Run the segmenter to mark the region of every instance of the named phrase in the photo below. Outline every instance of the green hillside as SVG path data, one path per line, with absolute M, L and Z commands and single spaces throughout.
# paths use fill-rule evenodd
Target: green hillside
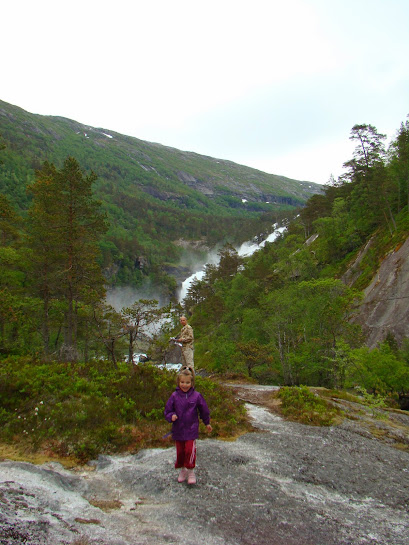
M 97 180 L 94 186 L 94 194 L 101 202 L 108 220 L 109 228 L 101 243 L 103 269 L 109 283 L 136 285 L 148 278 L 157 284 L 165 285 L 171 294 L 176 285 L 166 272 L 183 263 L 186 250 L 199 252 L 224 242 L 239 243 L 269 228 L 275 222 L 295 208 L 304 205 L 310 196 L 322 190 L 318 184 L 268 174 L 230 162 L 143 141 L 105 129 L 90 127 L 66 118 L 35 115 L 0 100 L 0 133 L 5 149 L 1 151 L 0 190 L 24 217 L 32 199 L 25 188 L 35 180 L 35 172 L 47 161 L 60 168 L 67 157 L 74 156 L 85 173 L 95 172 Z
M 191 285 L 184 303 L 195 331 L 195 361 L 210 371 L 243 373 L 261 382 L 292 385 L 304 384 L 334 388 L 362 388 L 378 395 L 392 396 L 408 407 L 409 391 L 409 330 L 407 326 L 407 303 L 402 303 L 402 311 L 394 307 L 395 323 L 390 315 L 382 329 L 383 337 L 373 351 L 368 348 L 364 331 L 354 318 L 360 313 L 363 317 L 375 307 L 379 308 L 377 322 L 382 324 L 381 299 L 361 308 L 362 291 L 375 279 L 380 284 L 379 270 L 383 261 L 402 247 L 409 237 L 409 120 L 400 129 L 387 150 L 383 143 L 385 137 L 371 125 L 354 125 L 350 137 L 357 145 L 352 158 L 346 162 L 347 173 L 323 189 L 323 194 L 313 196 L 289 225 L 286 234 L 245 260 L 234 251 L 225 250 L 218 266 L 208 266 L 204 277 Z M 403 273 L 405 255 L 392 268 L 383 282 L 387 285 L 399 277 L 400 291 L 382 291 L 380 296 L 407 302 L 407 274 Z M 354 274 L 345 275 L 353 266 Z
M 230 244 L 221 248 L 219 265 L 207 265 L 203 278 L 192 284 L 183 303 L 195 336 L 195 368 L 213 375 L 295 387 L 283 390 L 283 401 L 314 424 L 324 415 L 316 400 L 302 385 L 327 388 L 332 404 L 335 396 L 352 397 L 332 389 L 354 391 L 368 405 L 374 417 L 379 407 L 409 408 L 409 333 L 406 304 L 394 307 L 395 323 L 389 321 L 379 345 L 369 350 L 363 330 L 354 317 L 369 307 L 361 304 L 362 291 L 374 278 L 387 283 L 402 273 L 409 250 L 383 280 L 379 266 L 409 240 L 409 121 L 405 122 L 387 150 L 383 146 L 384 137 L 372 125 L 355 125 L 350 136 L 358 145 L 343 177 L 326 186 L 321 194 L 313 195 L 288 225 L 284 234 L 247 258 L 242 258 Z M 165 362 L 169 352 L 169 338 L 179 332 L 180 305 L 160 307 L 152 300 L 129 301 L 129 307 L 117 312 L 105 303 L 104 281 L 98 261 L 98 243 L 106 228 L 101 206 L 92 195 L 95 176 L 83 174 L 76 159 L 68 158 L 60 168 L 46 163 L 29 191 L 33 202 L 23 221 L 5 196 L 0 194 L 0 413 L 3 423 L 0 441 L 86 460 L 102 452 L 117 452 L 145 447 L 163 416 L 163 406 L 174 378 L 156 365 Z M 245 428 L 242 409 L 210 380 L 198 380 L 211 399 L 215 436 L 225 436 Z M 143 346 L 150 358 L 147 364 L 128 364 Z M 408 271 L 399 290 L 391 296 L 407 301 Z M 380 298 L 372 306 L 380 307 Z
M 393 306 L 398 324 L 389 319 L 382 328 L 383 336 L 374 350 L 368 349 L 362 324 L 353 318 L 369 307 L 360 304 L 363 289 L 375 278 L 386 285 L 403 271 L 409 253 L 403 254 L 386 275 L 379 275 L 380 265 L 406 244 L 409 237 L 409 121 L 405 121 L 387 150 L 383 142 L 385 137 L 370 125 L 355 125 L 350 134 L 357 148 L 347 163 L 345 175 L 325 186 L 322 193 L 314 194 L 288 224 L 285 234 L 248 258 L 241 258 L 231 244 L 219 249 L 219 265 L 207 265 L 203 278 L 192 284 L 184 301 L 184 310 L 195 330 L 195 365 L 210 372 L 243 374 L 262 382 L 291 385 L 305 384 L 330 388 L 350 388 L 357 386 L 373 393 L 409 399 L 409 334 L 406 305 Z M 121 225 L 111 225 L 111 239 L 107 238 L 107 224 L 104 212 L 114 207 L 112 201 L 98 202 L 94 194 L 97 177 L 83 172 L 77 159 L 69 156 L 60 166 L 44 163 L 29 191 L 32 201 L 24 217 L 7 196 L 0 194 L 0 357 L 13 360 L 37 358 L 42 361 L 88 362 L 93 358 L 102 358 L 117 370 L 126 353 L 129 362 L 144 342 L 153 363 L 161 363 L 169 347 L 169 339 L 178 329 L 179 306 L 170 304 L 158 309 L 155 300 L 129 300 L 129 306 L 117 312 L 105 303 L 105 282 L 99 259 L 99 244 L 103 236 L 103 247 L 130 241 L 130 251 L 139 243 L 138 251 L 147 251 L 150 243 L 160 249 L 167 240 L 175 240 L 171 226 L 161 238 L 158 228 L 155 238 L 139 240 L 139 217 L 135 218 L 135 230 L 127 238 L 113 239 L 112 229 L 121 230 Z M 212 216 L 214 226 L 221 217 L 225 224 L 263 222 L 254 212 L 222 206 L 209 198 L 209 206 L 225 216 Z M 399 291 L 384 292 L 383 298 L 407 299 L 407 273 L 400 278 Z M 158 207 L 150 219 L 156 230 L 160 198 L 149 202 Z M 193 216 L 190 209 L 186 208 L 180 222 L 186 225 Z M 125 205 L 121 211 L 123 221 L 131 215 Z M 8 141 L 2 155 L 9 157 L 11 153 Z M 144 196 L 142 186 L 135 184 L 135 192 Z M 165 255 L 158 255 L 158 262 L 163 266 Z M 164 201 L 168 213 L 173 203 Z M 371 306 L 382 308 L 378 299 Z M 161 281 L 159 265 L 156 280 Z M 119 259 L 126 260 L 124 249 Z

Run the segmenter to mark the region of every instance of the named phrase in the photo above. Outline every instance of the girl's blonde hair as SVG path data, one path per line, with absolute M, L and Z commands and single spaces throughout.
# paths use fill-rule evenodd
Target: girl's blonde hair
M 192 388 L 194 385 L 195 377 L 193 367 L 183 366 L 180 370 L 177 376 L 177 384 L 179 387 L 180 380 L 182 376 L 188 376 L 191 378 Z

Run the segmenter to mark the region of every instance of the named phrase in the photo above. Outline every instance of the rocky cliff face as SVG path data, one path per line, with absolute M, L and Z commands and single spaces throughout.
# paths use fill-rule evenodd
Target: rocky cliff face
M 362 327 L 367 339 L 367 344 L 371 349 L 384 340 L 387 334 L 391 332 L 400 346 L 404 338 L 409 338 L 409 236 L 403 245 L 396 248 L 386 256 L 371 283 L 364 291 L 364 297 L 358 314 L 355 319 Z M 344 277 L 344 281 L 349 285 L 353 284 L 359 273 L 359 264 L 373 242 L 369 241 L 356 260 Z

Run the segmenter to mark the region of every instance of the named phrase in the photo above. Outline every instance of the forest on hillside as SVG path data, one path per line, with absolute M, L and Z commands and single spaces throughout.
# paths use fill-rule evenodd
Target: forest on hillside
M 196 333 L 195 358 L 209 369 L 220 372 L 230 371 L 243 372 L 260 382 L 293 385 L 305 384 L 335 388 L 361 387 L 373 393 L 400 396 L 402 400 L 409 391 L 409 338 L 399 344 L 389 331 L 383 343 L 372 351 L 367 348 L 360 328 L 353 320 L 363 290 L 374 276 L 384 256 L 407 239 L 409 232 L 409 120 L 402 124 L 387 150 L 384 145 L 385 137 L 372 125 L 354 125 L 350 138 L 356 145 L 353 157 L 345 163 L 345 175 L 326 184 L 324 194 L 312 196 L 281 238 L 263 248 L 247 259 L 240 258 L 232 248 L 223 250 L 219 266 L 208 265 L 204 278 L 193 283 L 184 301 L 185 311 L 192 316 L 191 323 Z M 371 237 L 375 242 L 360 265 L 360 273 L 353 286 L 346 286 L 341 277 L 359 251 Z
M 262 381 L 287 384 L 309 384 L 338 387 L 359 383 L 374 391 L 409 392 L 409 344 L 398 345 L 390 335 L 377 350 L 369 352 L 358 326 L 350 319 L 357 307 L 361 291 L 373 276 L 383 255 L 407 237 L 409 229 L 409 124 L 405 121 L 387 150 L 384 145 L 385 137 L 371 125 L 355 125 L 350 133 L 356 147 L 353 157 L 345 163 L 347 173 L 327 184 L 323 193 L 312 196 L 280 238 L 248 258 L 241 258 L 230 244 L 219 251 L 220 264 L 207 266 L 204 278 L 193 283 L 184 302 L 184 309 L 196 331 L 196 359 L 199 366 L 219 372 L 238 371 Z M 0 250 L 1 269 L 0 278 L 0 353 L 3 357 L 35 354 L 49 359 L 88 360 L 97 357 L 108 357 L 114 364 L 127 354 L 131 361 L 140 341 L 155 340 L 150 348 L 153 358 L 159 362 L 166 347 L 166 336 L 177 323 L 178 304 L 159 309 L 156 300 L 133 301 L 119 313 L 104 302 L 106 284 L 99 259 L 101 238 L 108 228 L 104 211 L 92 192 L 97 176 L 84 174 L 75 158 L 66 158 L 61 170 L 46 161 L 29 188 L 32 202 L 24 222 L 5 195 L 1 195 Z M 353 287 L 346 286 L 340 279 L 350 262 L 369 237 L 375 237 L 377 241 L 362 264 L 362 272 Z M 162 335 L 153 327 L 165 319 L 167 326 Z
M 161 309 L 156 300 L 137 300 L 119 312 L 105 303 L 106 282 L 100 260 L 100 241 L 108 228 L 107 217 L 93 191 L 96 175 L 84 173 L 75 157 L 67 157 L 60 168 L 44 161 L 29 189 L 32 198 L 25 218 L 4 194 L 0 198 L 0 441 L 63 456 L 73 456 L 85 461 L 101 452 L 137 451 L 142 446 L 152 446 L 152 428 L 163 430 L 163 408 L 175 377 L 159 367 L 169 346 L 169 337 L 177 331 L 179 312 L 186 312 L 195 333 L 195 367 L 216 375 L 245 377 L 263 384 L 323 386 L 328 389 L 355 390 L 374 408 L 391 402 L 396 407 L 409 396 L 409 339 L 400 343 L 389 333 L 378 347 L 369 351 L 359 326 L 351 320 L 359 305 L 362 289 L 370 282 L 384 256 L 407 239 L 409 232 L 409 120 L 402 124 L 387 150 L 382 136 L 372 125 L 355 125 L 350 138 L 358 144 L 344 176 L 327 184 L 322 194 L 312 196 L 280 237 L 248 258 L 241 258 L 230 243 L 220 248 L 218 265 L 207 265 L 204 277 L 192 284 L 182 306 L 170 303 Z M 212 380 L 198 378 L 199 387 L 211 401 L 215 436 L 227 436 L 247 429 L 243 406 Z M 352 287 L 341 280 L 351 261 L 370 237 L 374 242 L 360 265 L 360 273 Z M 133 356 L 143 347 L 151 359 L 147 364 L 133 365 Z
M 230 162 L 174 149 L 101 129 L 93 128 L 65 118 L 34 115 L 0 100 L 0 135 L 5 146 L 0 167 L 0 191 L 18 214 L 25 219 L 32 204 L 33 194 L 26 189 L 36 181 L 36 171 L 41 170 L 45 162 L 54 164 L 57 169 L 61 169 L 67 157 L 74 157 L 84 172 L 97 174 L 92 189 L 94 197 L 101 202 L 101 210 L 106 217 L 107 228 L 102 234 L 99 241 L 100 252 L 98 260 L 103 270 L 106 281 L 110 286 L 154 286 L 154 292 L 161 292 L 164 298 L 173 297 L 177 288 L 177 281 L 170 271 L 177 271 L 179 267 L 187 267 L 192 253 L 200 261 L 213 246 L 226 242 L 237 244 L 269 229 L 273 224 L 304 204 L 309 196 L 321 190 L 317 184 L 292 180 L 281 176 L 271 175 Z

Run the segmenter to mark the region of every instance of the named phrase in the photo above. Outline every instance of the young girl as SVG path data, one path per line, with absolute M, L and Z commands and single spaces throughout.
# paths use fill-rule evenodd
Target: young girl
M 166 404 L 164 413 L 167 421 L 172 423 L 172 435 L 176 445 L 176 459 L 175 468 L 182 468 L 178 477 L 178 482 L 183 482 L 187 479 L 188 484 L 196 484 L 196 478 L 193 470 L 196 462 L 196 442 L 199 432 L 199 415 L 206 426 L 208 432 L 213 431 L 210 422 L 210 415 L 208 407 L 202 395 L 194 390 L 194 373 L 192 368 L 188 367 L 182 367 L 177 377 L 177 388 L 171 395 Z

